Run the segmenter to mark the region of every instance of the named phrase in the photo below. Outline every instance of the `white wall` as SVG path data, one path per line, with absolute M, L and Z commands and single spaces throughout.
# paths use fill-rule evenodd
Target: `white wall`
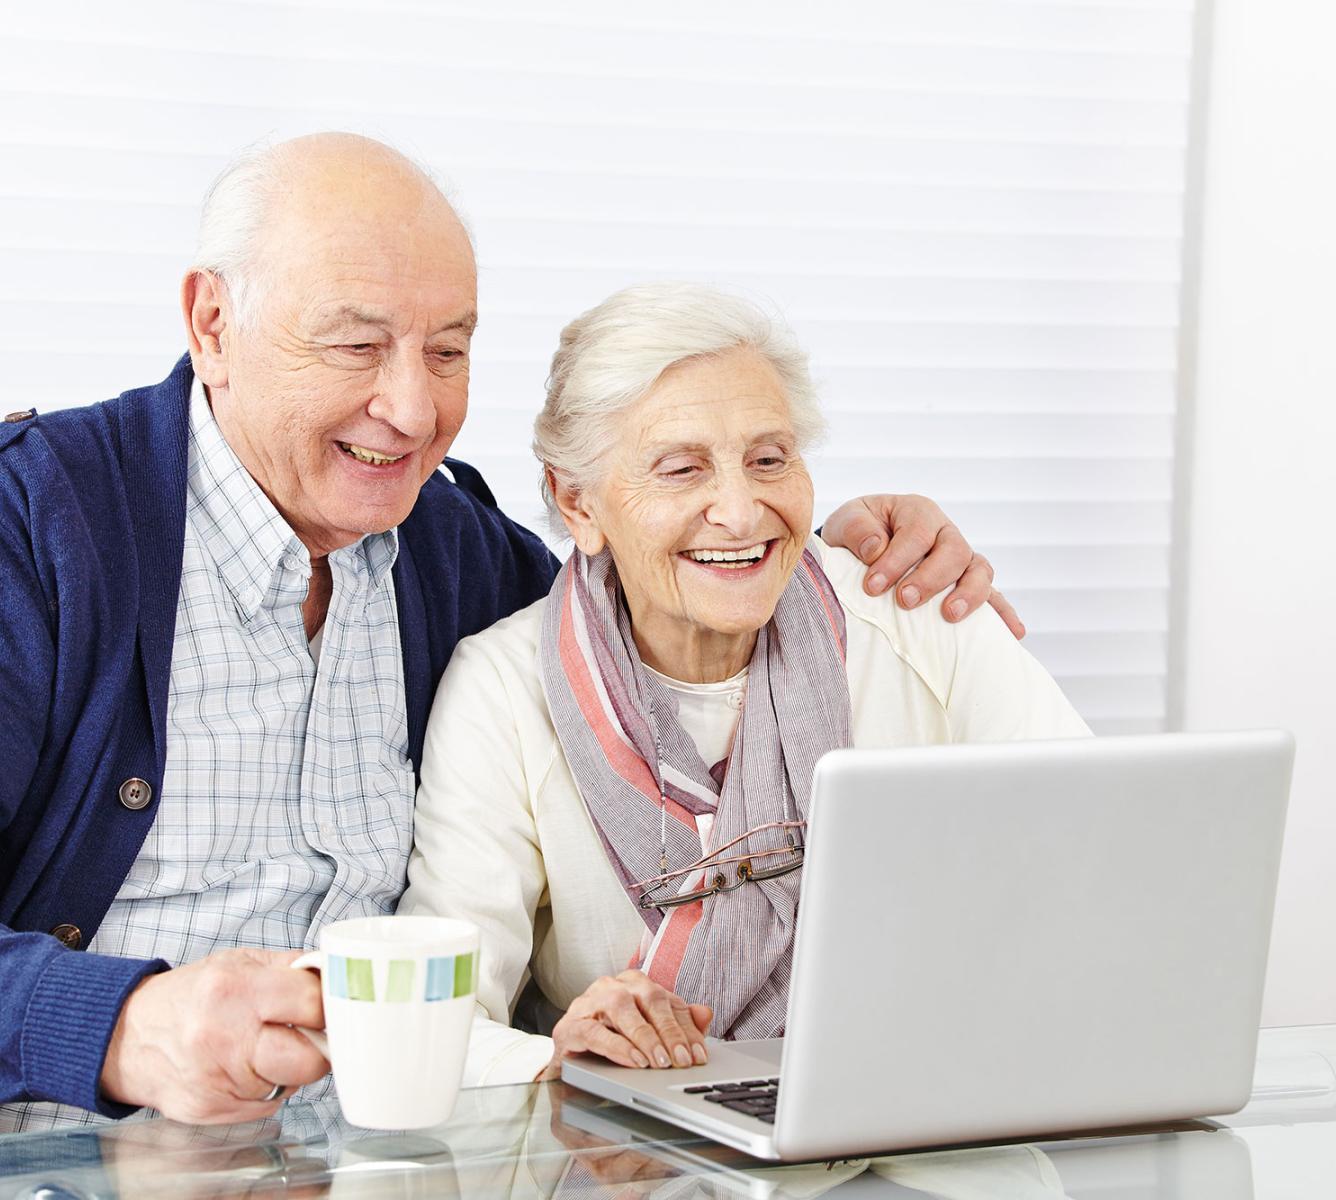
M 1268 1025 L 1336 1020 L 1336 858 L 1336 637 L 1330 611 L 1336 600 L 1336 557 L 1328 536 L 1336 510 L 1336 363 L 1332 355 L 1336 317 L 1336 76 L 1330 56 L 1336 41 L 1336 7 L 1307 0 L 1216 0 L 1206 158 L 1193 482 L 1189 518 L 1184 724 L 1194 729 L 1283 726 L 1297 734 L 1298 754 L 1264 1020 Z

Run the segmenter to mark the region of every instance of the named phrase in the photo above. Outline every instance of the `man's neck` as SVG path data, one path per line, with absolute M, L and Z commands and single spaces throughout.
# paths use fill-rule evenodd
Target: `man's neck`
M 311 560 L 312 571 L 307 596 L 302 605 L 305 632 L 309 642 L 323 626 L 327 613 L 332 593 L 332 575 L 328 559 L 325 555 Z

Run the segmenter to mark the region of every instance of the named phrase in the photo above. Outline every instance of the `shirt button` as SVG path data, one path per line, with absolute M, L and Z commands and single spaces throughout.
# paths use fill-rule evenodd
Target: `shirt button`
M 728 692 L 728 703 L 734 710 L 741 710 L 743 706 L 744 693 L 741 691 Z
M 49 933 L 67 948 L 73 950 L 79 950 L 82 944 L 82 934 L 80 929 L 73 924 L 63 923 L 52 928 Z
M 35 417 L 35 410 L 23 410 L 9 413 L 3 419 L 3 423 L 19 423 L 31 419 Z
M 152 796 L 151 786 L 144 780 L 136 777 L 132 777 L 121 784 L 118 792 L 119 800 L 125 808 L 132 810 L 141 810 L 150 803 Z

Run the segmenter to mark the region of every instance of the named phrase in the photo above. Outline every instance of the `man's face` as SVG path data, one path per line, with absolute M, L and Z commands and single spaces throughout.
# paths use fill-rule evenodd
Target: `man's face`
M 410 182 L 331 188 L 331 193 L 281 205 L 263 240 L 257 309 L 249 326 L 223 329 L 226 386 L 210 388 L 215 416 L 234 451 L 315 557 L 400 524 L 414 505 L 420 488 L 443 459 L 466 415 L 470 340 L 476 318 L 476 271 L 467 236 L 443 201 Z

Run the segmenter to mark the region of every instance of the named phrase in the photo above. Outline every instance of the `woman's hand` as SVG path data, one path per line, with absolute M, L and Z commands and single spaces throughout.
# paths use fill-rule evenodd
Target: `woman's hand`
M 713 1015 L 710 1006 L 688 1003 L 639 971 L 627 970 L 614 977 L 602 977 L 589 986 L 570 1006 L 553 1031 L 554 1055 L 538 1079 L 559 1078 L 562 1059 L 579 1052 L 591 1052 L 622 1066 L 642 1068 L 703 1065 L 709 1060 L 703 1037 Z

